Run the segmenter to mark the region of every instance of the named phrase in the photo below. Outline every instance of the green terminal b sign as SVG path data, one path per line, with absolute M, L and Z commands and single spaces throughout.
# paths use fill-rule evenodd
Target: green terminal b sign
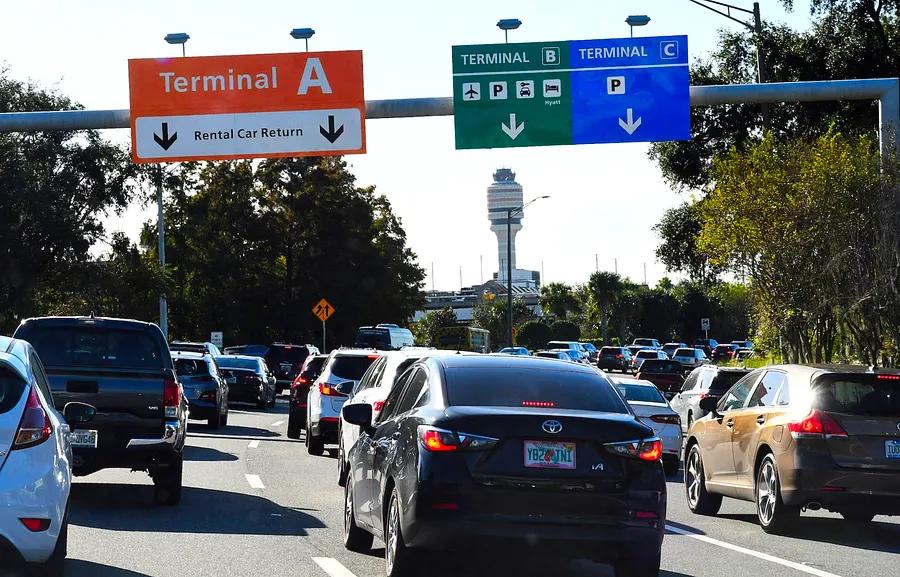
M 568 69 L 568 56 L 562 43 L 533 43 L 460 46 L 453 46 L 454 102 L 456 149 L 462 149 L 567 144 L 571 144 L 571 105 L 567 75 L 559 71 Z
M 686 35 L 535 43 L 453 46 L 454 111 L 457 149 L 683 140 L 690 139 L 689 69 Z

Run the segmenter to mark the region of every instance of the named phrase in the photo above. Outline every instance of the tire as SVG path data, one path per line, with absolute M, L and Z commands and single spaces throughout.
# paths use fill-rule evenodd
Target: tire
M 265 393 L 263 393 L 263 395 L 257 399 L 256 406 L 256 408 L 264 410 L 268 407 L 268 402 L 267 397 Z
M 308 429 L 305 436 L 305 443 L 308 453 L 313 456 L 321 456 L 324 452 L 324 443 L 321 437 L 313 437 Z
M 800 507 L 785 505 L 782 500 L 780 489 L 780 480 L 775 459 L 771 453 L 764 457 L 757 473 L 754 493 L 758 520 L 761 527 L 766 533 L 777 534 L 785 534 L 797 520 L 800 514 Z
M 216 415 L 211 417 L 207 420 L 207 424 L 208 428 L 213 429 L 219 429 L 221 426 L 221 415 Z
M 302 429 L 300 415 L 295 411 L 291 411 L 289 414 L 287 430 L 287 437 L 293 439 L 299 439 Z
M 219 416 L 220 422 L 220 427 L 225 428 L 223 427 L 227 427 L 228 423 L 228 416 L 229 418 L 227 406 L 224 414 Z
M 642 559 L 636 563 L 634 559 L 622 560 L 614 564 L 614 573 L 615 577 L 658 577 L 660 569 L 661 559 L 661 554 L 658 550 L 651 560 Z
M 713 516 L 717 514 L 722 504 L 722 496 L 710 493 L 706 490 L 702 459 L 698 444 L 693 444 L 685 461 L 684 474 L 684 483 L 688 505 L 693 513 L 706 516 Z
M 152 473 L 154 485 L 154 499 L 157 504 L 169 506 L 173 506 L 179 504 L 181 499 L 182 491 L 183 454 L 179 452 L 168 467 L 158 469 Z
M 346 484 L 345 491 L 344 524 L 344 544 L 345 548 L 351 551 L 359 553 L 365 553 L 371 550 L 373 539 L 373 535 L 357 526 L 355 518 L 355 513 L 352 495 L 352 481 Z
M 385 519 L 384 533 L 385 537 L 385 555 L 386 577 L 408 577 L 412 575 L 416 564 L 416 551 L 407 547 L 403 538 L 400 520 L 400 501 L 397 489 L 394 486 L 389 503 L 388 514 Z
M 874 518 L 876 513 L 863 509 L 861 510 L 847 511 L 843 511 L 840 513 L 846 521 L 856 523 L 870 523 Z
M 346 487 L 348 480 L 348 468 L 346 464 L 341 443 L 339 440 L 338 457 L 337 455 L 338 473 L 338 485 L 342 487 Z
M 63 518 L 62 524 L 56 545 L 50 557 L 45 562 L 35 565 L 32 569 L 31 573 L 37 577 L 63 577 L 65 561 L 67 554 L 68 528 L 68 505 Z

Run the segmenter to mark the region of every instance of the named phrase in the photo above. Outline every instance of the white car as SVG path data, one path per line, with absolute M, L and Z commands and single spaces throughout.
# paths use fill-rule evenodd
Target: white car
M 13 555 L 33 566 L 43 575 L 62 576 L 67 547 L 68 504 L 72 478 L 70 428 L 63 416 L 55 410 L 45 371 L 34 349 L 25 341 L 0 336 L 0 501 L 3 511 L 0 517 L 0 556 Z M 65 408 L 71 422 L 85 423 L 93 417 L 95 408 L 81 403 L 70 403 Z
M 672 408 L 654 384 L 648 381 L 633 378 L 607 375 L 614 383 L 625 400 L 629 405 L 639 421 L 653 429 L 656 436 L 662 440 L 663 446 L 663 454 L 662 459 L 666 475 L 671 476 L 677 473 L 680 467 L 681 454 L 683 439 L 680 419 L 678 415 Z
M 385 400 L 395 384 L 410 366 L 418 360 L 426 357 L 475 354 L 471 353 L 420 347 L 407 347 L 397 351 L 382 352 L 380 358 L 373 363 L 354 387 L 350 397 L 345 404 L 370 404 L 373 408 L 373 425 L 377 420 Z M 338 472 L 338 485 L 344 486 L 348 470 L 347 455 L 360 436 L 359 426 L 347 423 L 342 417 L 339 429 Z
M 307 399 L 307 414 L 305 442 L 309 454 L 318 456 L 323 454 L 325 444 L 339 444 L 339 424 L 342 408 L 354 388 L 367 370 L 383 353 L 370 349 L 348 349 L 336 349 L 330 353 L 318 377 L 310 387 Z
M 698 348 L 685 347 L 677 349 L 671 359 L 680 363 L 685 370 L 689 370 L 708 363 L 708 358 L 703 350 Z
M 639 371 L 644 361 L 649 359 L 668 360 L 668 356 L 664 351 L 655 349 L 645 349 L 637 352 L 634 357 L 632 363 L 635 372 Z

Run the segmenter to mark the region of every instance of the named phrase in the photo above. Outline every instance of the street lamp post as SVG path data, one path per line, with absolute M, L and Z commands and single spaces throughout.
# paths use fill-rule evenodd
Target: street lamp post
M 497 22 L 497 27 L 504 31 L 505 41 L 508 44 L 508 31 L 518 29 L 522 24 L 521 20 L 517 19 L 502 19 Z
M 633 39 L 633 31 L 634 27 L 639 27 L 646 26 L 651 20 L 650 16 L 642 15 L 632 15 L 627 17 L 625 21 L 630 27 L 630 35 Z
M 512 255 L 511 244 L 511 220 L 514 214 L 521 212 L 528 206 L 539 200 L 550 198 L 549 194 L 537 197 L 522 205 L 513 209 L 507 209 L 507 293 L 507 334 L 508 346 L 514 346 L 513 341 L 512 290 L 512 264 L 511 259 Z
M 305 42 L 305 51 L 309 52 L 308 51 L 308 40 L 315 34 L 315 30 L 311 28 L 296 28 L 291 30 L 290 35 L 295 39 L 303 39 Z
M 191 38 L 188 34 L 184 33 L 170 33 L 165 36 L 165 41 L 170 44 L 176 45 L 180 44 L 182 48 L 183 58 L 186 54 L 185 49 L 186 42 Z

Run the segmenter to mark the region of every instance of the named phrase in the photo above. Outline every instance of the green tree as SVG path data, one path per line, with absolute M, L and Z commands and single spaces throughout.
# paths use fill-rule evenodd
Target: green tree
M 553 335 L 550 326 L 541 321 L 527 321 L 520 326 L 515 338 L 517 345 L 525 347 L 532 351 L 543 349 L 550 340 L 553 340 Z
M 135 187 L 137 172 L 124 150 L 107 142 L 95 131 L 50 131 L 46 132 L 0 134 L 0 257 L 0 331 L 10 333 L 22 318 L 43 312 L 40 300 L 70 279 L 71 273 L 90 260 L 90 248 L 105 238 L 104 218 L 109 212 L 118 213 L 138 197 Z M 76 109 L 81 107 L 64 96 L 10 78 L 5 70 L 0 69 L 0 113 Z
M 570 313 L 579 311 L 579 302 L 570 286 L 564 283 L 549 283 L 540 288 L 540 302 L 543 312 L 561 320 L 567 319 Z
M 556 320 L 550 326 L 553 340 L 574 341 L 578 341 L 581 335 L 579 327 L 576 323 L 564 320 Z
M 490 331 L 492 347 L 499 348 L 507 344 L 507 305 L 505 297 L 496 299 L 484 299 L 476 305 L 473 311 L 473 325 Z M 517 329 L 521 324 L 534 319 L 535 315 L 529 307 L 520 299 L 513 298 L 513 339 L 515 343 Z
M 452 308 L 448 306 L 442 309 L 429 312 L 413 326 L 413 331 L 416 336 L 417 343 L 426 346 L 437 346 L 437 337 L 440 331 L 445 328 L 457 326 L 459 324 L 457 316 Z
M 666 266 L 667 271 L 684 273 L 694 282 L 708 285 L 715 281 L 721 272 L 720 268 L 714 266 L 707 255 L 698 249 L 697 242 L 702 226 L 702 202 L 686 202 L 681 205 L 667 210 L 660 222 L 652 228 L 660 236 L 661 242 L 656 250 L 656 258 Z
M 622 295 L 623 283 L 618 274 L 602 271 L 592 273 L 588 286 L 598 310 L 600 331 L 604 344 L 609 343 L 609 321 L 613 311 L 613 307 L 618 303 Z

